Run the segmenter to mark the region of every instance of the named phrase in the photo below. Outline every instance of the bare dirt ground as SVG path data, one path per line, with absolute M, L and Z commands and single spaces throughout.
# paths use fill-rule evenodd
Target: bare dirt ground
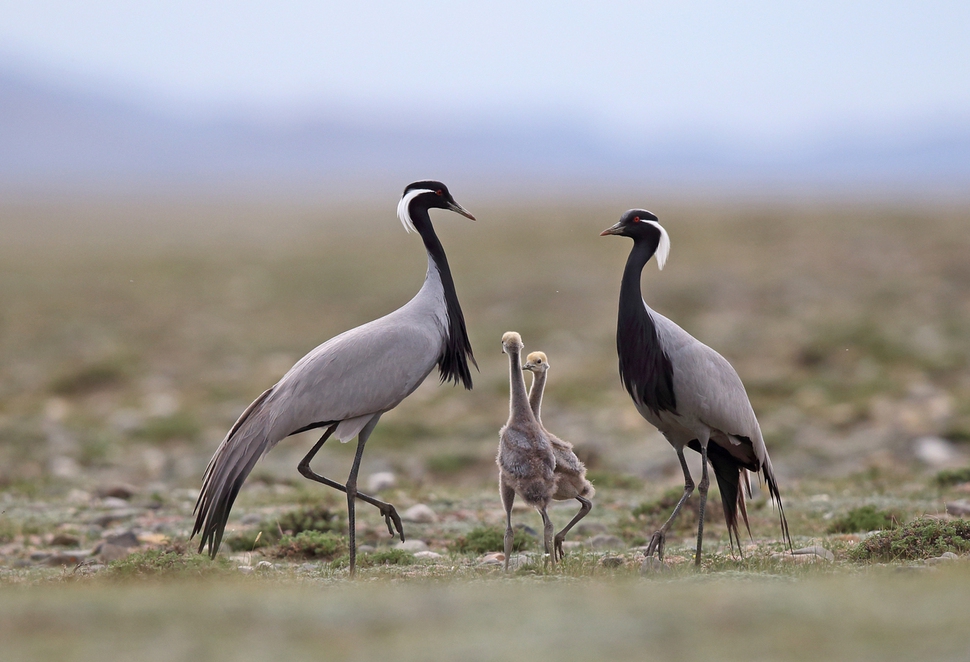
M 573 659 L 757 659 L 965 657 L 970 651 L 966 630 L 970 537 L 940 529 L 962 524 L 970 509 L 970 209 L 838 203 L 793 206 L 733 203 L 655 207 L 673 242 L 663 273 L 648 265 L 643 280 L 646 301 L 726 356 L 739 371 L 762 423 L 799 555 L 784 554 L 775 512 L 757 492 L 750 507 L 752 536 L 741 555 L 731 553 L 717 504 L 706 529 L 705 568 L 696 574 L 689 562 L 694 514 L 688 510 L 673 535 L 664 568 L 642 573 L 642 545 L 665 515 L 682 481 L 674 452 L 635 412 L 617 377 L 613 338 L 619 278 L 629 247 L 624 239 L 597 237 L 624 209 L 608 205 L 476 206 L 477 224 L 444 213 L 434 219 L 450 259 L 480 369 L 471 393 L 430 380 L 382 421 L 368 446 L 361 475 L 403 512 L 418 505 L 405 523 L 410 547 L 397 549 L 376 513 L 360 507 L 358 537 L 365 545 L 360 582 L 347 580 L 342 499 L 300 478 L 295 467 L 314 439 L 308 434 L 288 439 L 263 459 L 239 496 L 220 558 L 211 563 L 185 546 L 203 466 L 237 415 L 304 353 L 325 339 L 401 305 L 419 288 L 426 264 L 420 242 L 404 233 L 388 207 L 364 212 L 313 205 L 155 200 L 4 203 L 0 255 L 0 629 L 10 659 L 251 658 L 284 652 L 288 658 L 502 659 L 524 655 Z M 534 537 L 539 516 L 517 508 L 524 547 L 506 578 L 489 537 L 502 520 L 494 462 L 498 429 L 507 417 L 507 368 L 498 340 L 507 329 L 521 332 L 528 350 L 544 350 L 552 364 L 543 415 L 548 427 L 577 446 L 598 489 L 594 509 L 572 537 L 562 568 L 544 568 Z M 935 528 L 907 529 L 886 557 L 860 553 L 874 530 L 900 531 L 927 514 Z M 353 448 L 333 443 L 317 455 L 316 470 L 342 480 Z M 320 540 L 292 542 L 305 519 Z M 576 509 L 564 503 L 551 511 L 560 526 Z

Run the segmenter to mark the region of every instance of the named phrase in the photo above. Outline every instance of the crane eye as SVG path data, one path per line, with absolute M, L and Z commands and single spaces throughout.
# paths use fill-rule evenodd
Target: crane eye
M 443 193 L 442 189 L 438 189 L 437 191 L 436 189 L 436 195 L 441 196 L 443 195 Z
M 639 223 L 640 221 L 640 217 L 638 216 L 636 217 L 634 217 L 633 222 L 635 223 Z

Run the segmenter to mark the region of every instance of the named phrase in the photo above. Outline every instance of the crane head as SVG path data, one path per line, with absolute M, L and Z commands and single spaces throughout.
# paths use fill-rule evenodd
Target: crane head
M 508 354 L 511 351 L 519 352 L 524 346 L 520 334 L 513 331 L 509 331 L 503 334 L 502 340 L 503 352 Z
M 651 245 L 656 255 L 658 267 L 662 270 L 668 256 L 670 248 L 670 241 L 667 232 L 658 222 L 658 217 L 651 212 L 641 209 L 631 209 L 623 214 L 617 223 L 601 232 L 599 236 L 614 235 L 626 236 L 633 239 L 635 243 L 643 241 Z
M 543 372 L 549 369 L 549 365 L 547 357 L 542 351 L 536 351 L 530 353 L 526 358 L 526 362 L 522 370 L 528 370 L 534 373 Z
M 443 183 L 432 180 L 424 180 L 409 184 L 405 189 L 398 206 L 398 216 L 405 228 L 409 232 L 415 229 L 411 216 L 411 210 L 414 205 L 419 205 L 426 209 L 437 208 L 449 210 L 460 214 L 472 220 L 476 220 L 474 216 L 455 201 L 448 189 Z

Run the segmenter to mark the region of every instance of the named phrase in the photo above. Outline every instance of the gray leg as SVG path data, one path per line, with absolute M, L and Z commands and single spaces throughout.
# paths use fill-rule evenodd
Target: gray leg
M 702 444 L 702 478 L 698 487 L 700 498 L 698 515 L 699 521 L 698 525 L 697 544 L 695 559 L 695 567 L 700 567 L 701 562 L 703 531 L 706 505 L 709 483 L 707 452 L 707 443 Z
M 592 507 L 592 502 L 585 498 L 576 496 L 576 498 L 581 504 L 581 509 L 577 514 L 554 538 L 554 550 L 557 560 L 561 560 L 564 556 L 562 545 L 566 535 L 574 525 L 589 513 Z
M 356 570 L 356 540 L 355 505 L 357 494 L 357 478 L 361 459 L 366 442 L 380 418 L 379 414 L 370 420 L 358 436 L 358 444 L 354 461 L 346 485 L 346 490 L 348 506 L 349 536 L 349 569 L 351 577 L 355 576 Z
M 336 429 L 337 424 L 332 424 L 324 433 L 320 439 L 302 460 L 298 467 L 299 472 L 305 477 L 343 492 L 347 492 L 346 486 L 337 482 L 315 473 L 309 466 L 311 460 Z M 405 539 L 402 522 L 394 506 L 363 493 L 358 492 L 356 498 L 377 507 L 384 518 L 390 535 L 399 535 L 402 541 Z
M 515 494 L 514 489 L 505 483 L 504 476 L 500 476 L 500 492 L 503 504 L 505 508 L 507 517 L 507 525 L 504 537 L 505 572 L 509 571 L 509 562 L 512 551 L 514 538 L 514 534 L 511 523 L 511 515 Z
M 665 537 L 667 532 L 672 525 L 679 513 L 683 505 L 692 493 L 695 487 L 686 462 L 682 447 L 677 449 L 678 456 L 685 478 L 685 483 L 684 492 L 667 521 L 663 524 L 661 528 L 652 535 L 646 555 L 648 559 L 657 550 L 658 560 L 662 561 L 665 543 Z
M 544 545 L 545 554 L 544 565 L 551 560 L 554 569 L 556 565 L 556 560 L 553 548 L 553 525 L 548 515 L 545 507 L 538 509 L 543 521 Z

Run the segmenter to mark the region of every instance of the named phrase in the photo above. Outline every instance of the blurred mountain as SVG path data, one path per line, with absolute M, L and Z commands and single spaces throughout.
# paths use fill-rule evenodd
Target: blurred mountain
M 804 141 L 798 146 L 758 146 L 678 134 L 642 144 L 615 144 L 580 124 L 547 119 L 484 123 L 458 119 L 431 122 L 385 115 L 331 114 L 300 120 L 256 120 L 241 115 L 200 121 L 152 111 L 145 105 L 71 87 L 53 85 L 0 71 L 0 188 L 54 189 L 81 185 L 107 188 L 161 185 L 235 185 L 297 188 L 381 179 L 393 182 L 446 171 L 450 181 L 557 185 L 561 187 L 650 182 L 687 188 L 698 185 L 756 189 L 778 187 L 867 188 L 965 190 L 970 182 L 970 124 L 907 127 L 884 131 L 848 131 Z

